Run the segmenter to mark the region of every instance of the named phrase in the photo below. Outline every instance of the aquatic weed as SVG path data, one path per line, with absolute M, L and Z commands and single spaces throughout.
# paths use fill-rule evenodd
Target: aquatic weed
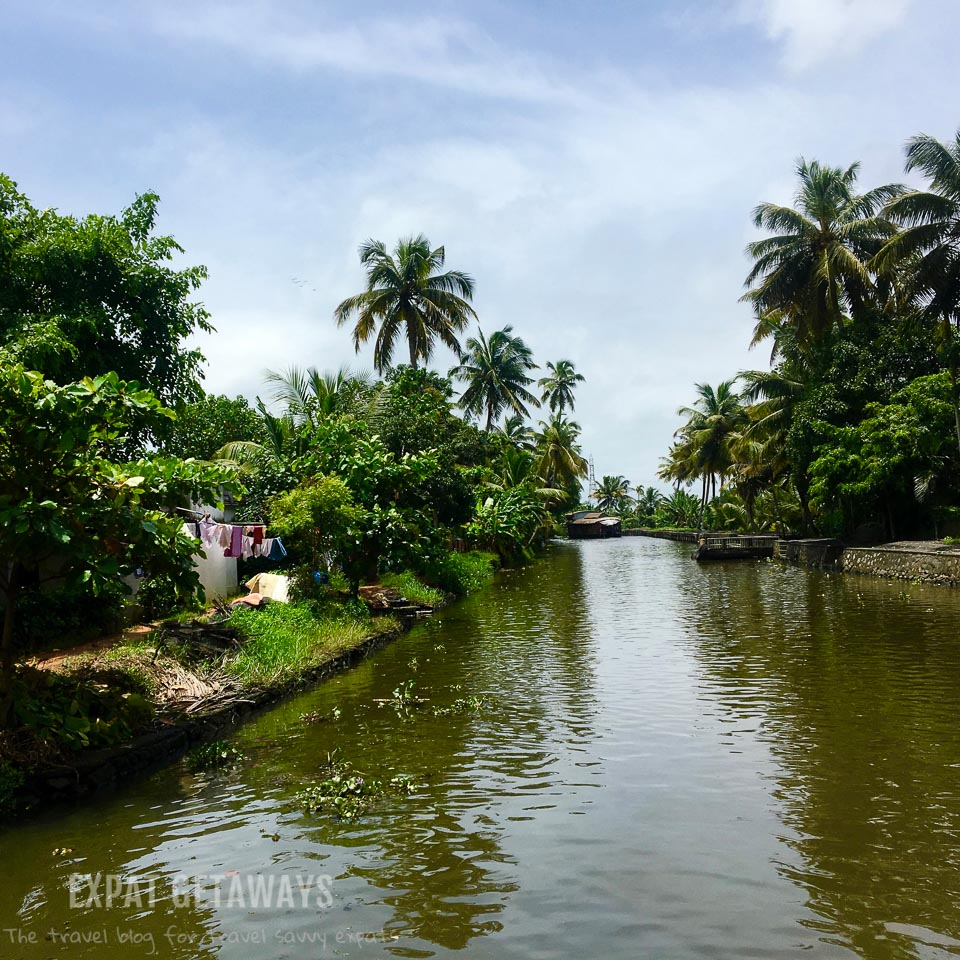
M 186 758 L 187 767 L 192 772 L 220 769 L 235 765 L 244 759 L 245 755 L 238 749 L 223 740 L 215 740 L 200 746 L 190 751 Z

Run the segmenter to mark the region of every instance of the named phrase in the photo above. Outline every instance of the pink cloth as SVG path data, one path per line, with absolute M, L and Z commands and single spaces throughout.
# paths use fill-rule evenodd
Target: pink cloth
M 242 542 L 243 538 L 241 526 L 235 525 L 230 528 L 231 532 L 230 545 L 223 555 L 226 557 L 233 557 L 237 558 L 241 556 L 242 552 Z

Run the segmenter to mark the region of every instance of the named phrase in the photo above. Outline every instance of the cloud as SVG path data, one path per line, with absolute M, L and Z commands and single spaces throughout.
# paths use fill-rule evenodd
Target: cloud
M 417 81 L 480 96 L 538 102 L 583 102 L 578 90 L 534 58 L 504 51 L 476 23 L 433 15 L 404 18 L 370 17 L 351 22 L 316 25 L 315 16 L 304 20 L 294 15 L 279 16 L 276 9 L 257 3 L 203 6 L 161 5 L 153 16 L 153 28 L 167 39 L 234 51 L 263 64 L 294 72 L 333 70 L 364 77 L 386 77 Z
M 822 63 L 833 56 L 845 58 L 857 53 L 872 41 L 896 27 L 903 21 L 912 0 L 738 0 L 737 13 L 743 20 L 761 25 L 770 39 L 783 40 L 785 65 L 792 71 L 800 72 Z

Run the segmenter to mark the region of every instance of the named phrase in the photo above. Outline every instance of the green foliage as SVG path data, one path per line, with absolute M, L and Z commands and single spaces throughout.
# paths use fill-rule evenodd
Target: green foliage
M 824 424 L 820 430 L 824 440 L 816 449 L 816 458 L 810 467 L 812 500 L 824 510 L 847 509 L 851 525 L 863 517 L 863 512 L 880 499 L 894 497 L 911 502 L 916 494 L 918 478 L 941 474 L 943 464 L 953 452 L 951 432 L 954 417 L 948 374 L 918 378 L 893 396 L 888 404 L 868 405 L 865 418 L 855 426 L 836 427 Z
M 295 489 L 272 499 L 268 506 L 272 530 L 284 539 L 287 546 L 294 549 L 301 560 L 310 565 L 310 570 L 326 569 L 331 565 L 323 560 L 324 554 L 335 554 L 346 549 L 356 537 L 356 531 L 363 519 L 362 513 L 355 505 L 350 490 L 340 478 L 320 474 L 306 481 Z
M 337 820 L 349 822 L 358 818 L 377 800 L 392 792 L 401 795 L 409 795 L 415 792 L 417 785 L 411 776 L 396 775 L 385 781 L 369 778 L 353 770 L 350 764 L 329 756 L 324 779 L 296 794 L 296 803 L 309 814 L 324 813 L 333 815 Z
M 424 572 L 424 576 L 446 594 L 461 596 L 482 590 L 492 582 L 495 570 L 499 564 L 499 558 L 495 554 L 478 551 L 472 551 L 464 553 L 445 553 L 435 559 Z
M 466 354 L 461 363 L 450 371 L 450 375 L 464 381 L 466 386 L 460 400 L 460 406 L 469 416 L 486 416 L 486 431 L 491 430 L 494 423 L 505 410 L 523 417 L 530 416 L 526 404 L 539 406 L 539 401 L 527 388 L 534 380 L 526 374 L 536 368 L 530 349 L 520 337 L 512 335 L 512 326 L 508 325 L 486 338 L 481 331 L 466 341 Z
M 529 558 L 539 544 L 549 537 L 553 529 L 553 519 L 543 500 L 525 486 L 494 492 L 478 503 L 474 518 L 468 528 L 468 535 L 483 548 L 493 551 L 505 562 Z
M 186 756 L 186 767 L 192 772 L 225 769 L 223 768 L 235 766 L 246 757 L 239 749 L 222 740 L 216 740 L 201 745 L 191 750 Z
M 159 199 L 154 193 L 141 194 L 118 216 L 89 215 L 83 219 L 35 208 L 9 177 L 0 174 L 0 353 L 3 363 L 20 363 L 62 383 L 113 372 L 122 380 L 137 381 L 171 406 L 197 398 L 199 390 L 201 353 L 182 344 L 196 332 L 212 330 L 206 310 L 190 299 L 207 274 L 203 267 L 174 268 L 169 264 L 184 251 L 171 237 L 154 235 Z
M 419 580 L 416 575 L 408 571 L 386 573 L 380 577 L 380 585 L 395 590 L 402 596 L 413 602 L 435 607 L 444 603 L 445 595 L 442 591 L 426 585 Z
M 126 693 L 102 683 L 92 683 L 84 678 L 50 672 L 22 669 L 13 682 L 13 714 L 18 722 L 28 727 L 33 735 L 59 748 L 74 751 L 88 747 L 107 746 L 124 741 L 149 720 L 152 711 L 140 693 Z
M 234 400 L 222 395 L 208 394 L 193 402 L 182 403 L 175 408 L 176 417 L 164 432 L 160 446 L 163 452 L 176 456 L 201 460 L 211 460 L 224 445 L 238 441 L 263 443 L 266 438 L 264 423 L 257 411 L 253 410 L 245 398 L 238 396 Z
M 169 576 L 183 592 L 191 592 L 200 586 L 192 561 L 194 542 L 183 534 L 181 521 L 166 511 L 172 505 L 190 498 L 214 503 L 232 480 L 229 470 L 158 455 L 129 464 L 116 463 L 104 455 L 121 441 L 134 419 L 149 424 L 166 419 L 168 413 L 151 393 L 123 383 L 113 373 L 61 387 L 17 365 L 0 368 L 0 461 L 6 465 L 0 479 L 0 550 L 11 561 L 0 574 L 0 587 L 5 607 L 0 688 L 0 725 L 8 713 L 17 605 L 25 585 L 42 576 L 41 565 L 53 566 L 53 575 L 67 583 L 87 582 L 94 593 L 115 590 L 117 579 L 141 565 L 154 575 Z
M 25 782 L 25 777 L 21 770 L 6 761 L 0 761 L 0 817 L 13 813 L 16 809 L 18 804 L 18 794 Z

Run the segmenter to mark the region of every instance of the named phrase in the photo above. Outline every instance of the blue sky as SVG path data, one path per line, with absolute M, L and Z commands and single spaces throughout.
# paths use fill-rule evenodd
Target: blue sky
M 263 391 L 262 370 L 291 364 L 371 366 L 370 349 L 355 357 L 347 333 L 330 320 L 334 305 L 363 286 L 355 248 L 368 236 L 388 242 L 420 231 L 447 248 L 448 264 L 476 276 L 479 321 L 486 332 L 510 322 L 542 362 L 567 356 L 587 375 L 575 410 L 598 473 L 622 473 L 635 483 L 651 483 L 695 381 L 716 382 L 767 358 L 748 351 L 751 314 L 740 302 L 752 206 L 763 200 L 790 201 L 794 160 L 801 155 L 837 165 L 861 161 L 863 187 L 902 179 L 902 141 L 920 131 L 947 139 L 960 126 L 955 40 L 960 31 L 960 6 L 951 0 L 726 0 L 662 2 L 306 3 L 57 2 L 6 0 L 0 38 L 0 165 L 37 204 L 76 213 L 117 211 L 147 188 L 161 194 L 161 230 L 172 233 L 210 276 L 201 293 L 219 332 L 200 341 L 208 358 L 207 389 L 252 397 Z M 446 371 L 452 358 L 438 354 L 433 366 Z

